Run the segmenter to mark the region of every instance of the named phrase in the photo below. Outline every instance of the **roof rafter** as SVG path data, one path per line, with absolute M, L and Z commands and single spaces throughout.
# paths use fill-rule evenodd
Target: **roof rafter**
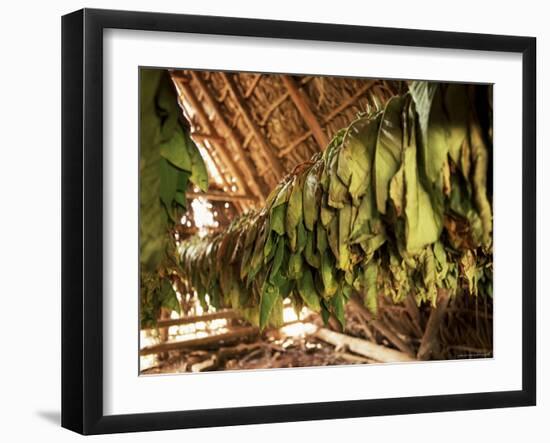
M 308 98 L 298 87 L 296 83 L 292 77 L 288 75 L 282 75 L 281 78 L 295 105 L 300 112 L 302 117 L 311 131 L 320 148 L 321 151 L 325 149 L 329 141 L 319 122 L 313 112 Z
M 228 158 L 233 163 L 241 159 L 241 166 L 244 170 L 245 180 L 247 185 L 254 194 L 263 200 L 266 196 L 256 181 L 254 171 L 255 169 L 248 157 L 238 138 L 232 129 L 226 121 L 216 101 L 213 97 L 204 81 L 196 71 L 190 71 L 191 75 L 201 92 L 205 100 L 214 113 L 218 122 L 237 151 L 239 159 L 235 159 L 228 154 Z M 242 175 L 236 172 L 236 177 L 242 181 Z M 195 106 L 200 107 L 198 100 Z M 212 125 L 208 119 L 210 127 L 214 129 Z
M 243 99 L 240 94 L 234 81 L 227 73 L 221 71 L 221 75 L 229 91 L 236 103 L 238 109 L 245 121 L 247 125 L 254 135 L 270 165 L 278 178 L 282 178 L 285 174 L 285 171 L 272 146 L 268 142 L 265 136 L 261 131 L 259 127 L 252 117 Z
M 232 157 L 228 153 L 225 144 L 225 140 L 219 135 L 209 119 L 190 86 L 189 81 L 185 82 L 180 82 L 181 78 L 175 77 L 178 88 L 180 89 L 198 117 L 202 126 L 210 134 L 200 134 L 196 139 L 208 140 L 212 145 L 216 147 L 216 152 L 221 158 L 222 165 L 218 165 L 218 167 L 225 166 L 238 182 L 241 187 L 246 191 L 255 191 L 243 181 L 238 168 Z M 237 210 L 243 211 L 247 206 L 240 201 L 236 202 Z M 225 178 L 223 174 L 221 174 L 223 180 L 229 187 L 230 183 Z M 194 136 L 197 134 L 190 134 Z

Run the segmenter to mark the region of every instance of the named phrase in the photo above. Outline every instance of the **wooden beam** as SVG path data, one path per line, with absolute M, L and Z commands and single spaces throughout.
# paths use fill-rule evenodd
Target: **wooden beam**
M 227 169 L 231 175 L 237 179 L 239 185 L 246 191 L 252 191 L 242 179 L 239 170 L 232 157 L 228 154 L 224 139 L 218 135 L 216 129 L 212 124 L 198 100 L 188 81 L 184 83 L 180 83 L 180 79 L 176 79 L 175 82 L 178 89 L 182 91 L 187 101 L 192 108 L 192 110 L 198 118 L 200 124 L 203 130 L 205 130 L 210 134 L 203 134 L 202 140 L 196 138 L 199 142 L 204 143 L 207 139 L 215 149 L 217 156 L 221 157 L 222 166 L 211 154 L 211 157 L 220 171 L 222 179 L 226 185 L 230 185 L 224 174 L 224 169 Z M 236 208 L 238 212 L 243 212 L 247 209 L 238 202 Z
M 155 354 L 165 352 L 175 351 L 192 348 L 197 348 L 221 344 L 257 335 L 260 330 L 256 327 L 240 327 L 221 334 L 215 334 L 204 337 L 192 339 L 169 342 L 162 343 L 142 348 L 139 353 L 142 357 L 144 355 Z
M 197 132 L 193 132 L 189 135 L 194 139 L 201 141 L 201 142 L 207 140 L 211 142 L 220 143 L 225 143 L 225 139 L 223 137 L 211 135 L 212 134 L 208 134 Z
M 338 348 L 346 348 L 355 353 L 380 362 L 405 362 L 416 361 L 412 357 L 402 352 L 376 344 L 360 338 L 353 337 L 324 328 L 319 328 L 314 335 L 318 338 Z
M 232 143 L 236 150 L 241 163 L 247 185 L 251 188 L 252 192 L 263 200 L 266 195 L 260 188 L 255 179 L 256 175 L 254 173 L 255 169 L 256 169 L 248 157 L 235 133 L 226 121 L 223 114 L 220 109 L 218 104 L 213 97 L 204 81 L 197 72 L 191 70 L 191 75 L 201 92 L 205 100 L 214 113 L 218 122 L 227 136 L 231 139 Z
M 282 75 L 281 78 L 290 95 L 291 98 L 298 109 L 302 117 L 311 131 L 320 148 L 321 152 L 325 149 L 329 142 L 328 138 L 313 112 L 308 98 L 298 87 L 292 77 L 286 75 Z
M 443 289 L 439 289 L 436 306 L 432 308 L 420 346 L 416 357 L 420 360 L 428 360 L 436 350 L 439 343 L 439 331 L 447 310 L 448 305 L 450 298 L 450 294 L 448 290 Z
M 265 156 L 269 162 L 271 167 L 278 178 L 282 178 L 286 173 L 272 146 L 268 142 L 266 138 L 252 117 L 246 105 L 244 100 L 241 96 L 233 79 L 226 72 L 221 72 L 220 74 L 224 80 L 227 87 L 235 102 L 240 113 L 244 119 L 249 129 L 253 133 Z
M 211 140 L 225 167 L 227 167 L 232 175 L 237 179 L 239 184 L 245 191 L 249 191 L 263 200 L 264 197 L 260 189 L 253 176 L 247 176 L 245 181 L 242 176 L 242 172 L 234 159 L 233 155 L 227 151 L 226 143 L 221 143 L 216 140 L 223 139 L 218 133 L 195 94 L 190 85 L 184 83 L 179 85 L 193 109 L 196 113 L 202 125 L 213 137 Z
M 223 310 L 215 312 L 198 315 L 183 316 L 177 319 L 173 319 L 159 320 L 156 327 L 159 329 L 188 324 L 199 322 L 203 322 L 210 321 L 218 319 L 227 319 L 238 318 L 238 314 L 232 310 Z
M 186 195 L 189 198 L 198 198 L 202 197 L 208 200 L 215 201 L 223 201 L 232 202 L 237 201 L 256 202 L 257 198 L 251 196 L 243 195 L 239 195 L 221 192 L 211 191 L 209 192 L 187 192 Z

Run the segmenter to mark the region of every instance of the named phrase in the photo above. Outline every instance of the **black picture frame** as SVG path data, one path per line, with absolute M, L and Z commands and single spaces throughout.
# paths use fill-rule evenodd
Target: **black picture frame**
M 536 38 L 524 37 L 400 29 L 203 16 L 85 9 L 63 16 L 62 21 L 62 426 L 83 434 L 94 434 L 341 418 L 525 406 L 536 405 Z M 511 391 L 297 404 L 290 404 L 106 416 L 103 412 L 103 344 L 102 339 L 103 291 L 103 144 L 103 30 L 110 28 L 140 30 L 360 43 L 417 47 L 509 52 L 521 54 L 523 67 L 522 170 L 522 222 L 522 390 Z

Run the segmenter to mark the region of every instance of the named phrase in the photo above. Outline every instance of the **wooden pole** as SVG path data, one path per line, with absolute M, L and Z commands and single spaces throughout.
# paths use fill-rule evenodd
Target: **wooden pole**
M 281 76 L 283 82 L 289 93 L 291 98 L 298 109 L 302 117 L 311 131 L 320 148 L 321 152 L 325 149 L 329 142 L 328 138 L 312 110 L 308 99 L 298 87 L 292 77 L 286 75 Z
M 207 140 L 211 142 L 220 143 L 225 143 L 225 139 L 221 137 L 203 133 L 195 132 L 193 132 L 190 134 L 192 138 L 200 141 L 204 141 Z
M 355 353 L 380 362 L 406 362 L 415 361 L 415 359 L 405 353 L 372 343 L 366 340 L 335 332 L 325 328 L 319 328 L 315 334 L 316 337 L 338 348 L 346 348 Z
M 141 356 L 146 355 L 192 348 L 202 347 L 216 345 L 240 339 L 257 335 L 260 330 L 256 327 L 240 327 L 225 333 L 210 335 L 205 337 L 171 342 L 162 343 L 142 348 L 140 351 Z
M 209 192 L 187 192 L 186 195 L 189 198 L 197 198 L 202 197 L 209 200 L 214 201 L 241 201 L 256 202 L 257 198 L 251 196 L 243 195 L 238 195 L 221 192 L 211 191 Z
M 436 306 L 432 308 L 420 346 L 416 357 L 420 360 L 428 360 L 433 354 L 439 343 L 439 331 L 447 310 L 447 308 L 450 298 L 450 294 L 448 290 L 443 289 L 439 289 Z
M 211 94 L 203 80 L 197 72 L 191 70 L 191 75 L 201 92 L 205 100 L 214 113 L 218 122 L 226 134 L 231 140 L 233 145 L 237 151 L 238 157 L 241 161 L 241 165 L 246 177 L 246 182 L 255 195 L 262 199 L 265 199 L 265 195 L 256 181 L 254 172 L 256 168 L 249 159 L 238 138 L 232 129 L 226 121 L 216 101 Z
M 159 320 L 157 323 L 156 328 L 160 329 L 165 328 L 187 324 L 190 324 L 198 322 L 205 322 L 214 320 L 219 319 L 227 319 L 238 318 L 238 314 L 232 310 L 224 310 L 215 312 L 198 315 L 184 316 L 177 319 L 171 319 Z M 153 327 L 148 329 L 154 329 Z
M 273 171 L 279 179 L 285 175 L 285 171 L 276 154 L 272 146 L 268 142 L 258 126 L 252 117 L 243 99 L 240 94 L 234 81 L 227 73 L 222 72 L 221 75 L 241 114 L 250 130 L 253 134 L 261 148 L 264 155 L 268 160 Z

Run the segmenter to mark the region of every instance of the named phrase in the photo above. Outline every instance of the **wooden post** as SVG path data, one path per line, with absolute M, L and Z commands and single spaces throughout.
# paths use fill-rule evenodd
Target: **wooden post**
M 431 311 L 421 343 L 416 357 L 420 360 L 427 360 L 431 357 L 439 343 L 439 330 L 446 313 L 448 304 L 450 299 L 450 294 L 448 290 L 442 289 L 438 290 L 437 304 Z
M 230 93 L 235 101 L 239 111 L 261 148 L 271 167 L 275 173 L 278 179 L 282 178 L 286 173 L 273 149 L 269 144 L 264 135 L 252 117 L 244 101 L 239 92 L 233 79 L 226 73 L 223 72 L 219 75 L 221 75 Z
M 230 139 L 238 154 L 243 171 L 246 176 L 247 182 L 254 194 L 264 200 L 266 195 L 260 188 L 255 179 L 256 175 L 254 173 L 255 169 L 256 169 L 248 157 L 238 138 L 230 126 L 226 121 L 223 114 L 220 109 L 218 104 L 208 89 L 208 88 L 204 81 L 196 71 L 190 71 L 191 75 L 201 92 L 205 100 L 214 113 L 216 118 L 223 130 Z
M 327 135 L 326 135 L 316 117 L 312 111 L 309 100 L 299 89 L 292 77 L 286 75 L 281 76 L 283 82 L 289 93 L 291 98 L 298 109 L 302 117 L 311 131 L 319 146 L 321 151 L 325 149 L 329 142 Z

